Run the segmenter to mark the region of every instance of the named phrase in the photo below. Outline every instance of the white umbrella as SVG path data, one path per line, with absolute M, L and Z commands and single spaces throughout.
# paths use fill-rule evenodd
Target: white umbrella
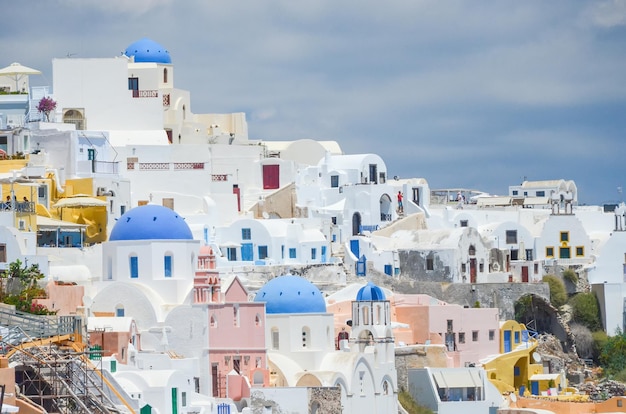
M 10 65 L 1 69 L 0 70 L 0 76 L 5 76 L 9 77 L 15 81 L 16 86 L 15 90 L 18 91 L 19 89 L 18 83 L 24 76 L 35 75 L 41 74 L 41 71 L 28 67 L 22 65 L 16 62 L 15 62 Z
M 84 196 L 79 196 L 75 197 L 62 198 L 51 207 L 57 208 L 61 208 L 92 207 L 104 207 L 109 204 L 105 201 L 101 200 L 94 197 Z

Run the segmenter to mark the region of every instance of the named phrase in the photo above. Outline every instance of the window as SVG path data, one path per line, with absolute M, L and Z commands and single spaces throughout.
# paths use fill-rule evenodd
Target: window
M 337 218 L 338 217 L 334 216 L 332 218 L 331 216 L 331 221 L 333 225 L 337 225 Z
M 233 359 L 233 369 L 238 373 L 236 374 L 240 374 L 240 356 L 234 356 Z
M 559 258 L 563 259 L 567 259 L 571 258 L 571 249 L 568 247 L 563 247 L 559 248 Z
M 524 191 L 523 193 L 524 197 L 528 196 L 528 192 Z
M 460 226 L 463 227 L 468 227 L 468 220 L 461 220 L 460 222 Z
M 511 249 L 511 260 L 519 260 L 519 250 L 517 249 Z
M 305 348 L 310 347 L 310 328 L 305 326 L 305 327 L 302 328 L 302 347 Z
M 461 272 L 464 273 L 466 272 L 466 265 L 467 264 L 463 263 L 461 265 Z
M 506 243 L 509 244 L 516 244 L 517 242 L 517 231 L 515 230 L 507 230 L 506 233 Z
M 164 256 L 164 276 L 167 277 L 171 277 L 172 275 L 172 257 L 171 255 L 168 255 Z
M 229 247 L 228 249 L 227 247 L 227 259 L 230 261 L 237 261 L 237 248 L 233 247 Z
M 115 313 L 116 317 L 124 317 L 125 313 L 124 310 L 124 306 L 120 304 L 118 304 L 115 309 Z
M 453 330 L 453 320 L 447 320 L 447 331 L 450 332 Z
M 484 272 L 484 262 L 481 261 L 479 265 L 479 272 L 482 273 Z
M 478 340 L 478 331 L 472 331 L 472 340 L 473 342 L 477 342 Z
M 513 196 L 517 196 L 518 194 L 518 190 L 513 190 L 512 193 Z
M 283 245 L 281 245 L 281 259 L 284 259 L 285 257 L 285 246 Z
M 541 190 L 542 191 L 536 191 L 536 196 L 539 197 L 545 197 L 545 191 Z
M 296 248 L 289 248 L 289 258 L 294 258 L 298 257 L 296 255 Z
M 131 256 L 130 259 L 130 277 L 133 278 L 138 278 L 138 257 L 136 256 Z
M 577 246 L 576 249 L 576 256 L 579 257 L 583 257 L 584 255 L 584 246 Z
M 494 341 L 495 339 L 495 330 L 489 330 L 489 341 Z
M 465 343 L 465 334 L 464 332 L 460 332 L 459 335 L 459 343 Z
M 268 247 L 266 246 L 258 246 L 258 254 L 259 260 L 262 260 L 267 258 L 268 256 Z
M 432 258 L 427 258 L 426 263 L 427 270 L 434 270 L 434 259 Z
M 272 347 L 273 350 L 278 350 L 279 348 L 279 333 L 278 328 L 273 327 L 271 331 Z
M 1 245 L 0 243 L 0 262 L 5 262 L 7 261 L 6 254 L 6 244 L 2 243 Z
M 239 327 L 240 325 L 240 319 L 239 304 L 235 304 L 233 307 L 233 324 L 235 327 Z
M 520 342 L 520 333 L 521 332 L 517 331 L 515 332 L 514 333 L 514 343 L 516 344 Z
M 552 247 L 546 247 L 546 257 L 549 258 L 553 258 L 554 256 L 554 248 Z
M 525 250 L 526 256 L 526 260 L 528 261 L 532 261 L 533 259 L 533 250 L 531 249 L 527 249 Z
M 164 68 L 163 73 L 163 83 L 167 83 L 168 81 L 168 72 L 167 68 Z
M 565 231 L 561 232 L 560 233 L 560 241 L 563 242 L 569 242 L 569 232 Z
M 131 90 L 139 90 L 138 83 L 138 78 L 136 77 L 130 77 L 132 78 L 128 78 L 128 89 Z
M 217 328 L 217 320 L 215 315 L 211 315 L 210 322 L 210 327 L 213 328 Z
M 316 248 L 311 248 L 311 260 L 316 260 Z
M 339 187 L 339 176 L 337 175 L 333 175 L 330 177 L 331 183 L 331 188 L 335 188 Z
M 242 228 L 241 233 L 242 231 L 242 240 L 251 240 L 251 229 L 249 228 Z
M 380 184 L 384 184 L 386 181 L 386 174 L 384 172 L 380 172 L 379 175 L 379 182 Z

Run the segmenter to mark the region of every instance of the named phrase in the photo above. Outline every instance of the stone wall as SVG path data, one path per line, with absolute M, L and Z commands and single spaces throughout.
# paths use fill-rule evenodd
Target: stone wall
M 484 308 L 499 308 L 499 320 L 515 319 L 514 303 L 520 298 L 530 294 L 538 296 L 549 302 L 550 298 L 549 287 L 547 283 L 515 283 L 511 282 L 503 283 L 451 283 L 423 282 L 391 277 L 375 272 L 369 272 L 366 278 L 379 285 L 391 289 L 396 293 L 415 294 L 426 294 L 448 303 L 472 307 L 478 305 Z M 354 279 L 349 276 L 348 283 L 352 283 Z M 355 278 L 363 280 L 365 278 Z
M 447 367 L 447 357 L 444 345 L 411 345 L 413 346 L 399 347 L 395 348 L 395 361 L 398 380 L 398 388 L 408 390 L 408 372 L 410 369 L 430 367 Z

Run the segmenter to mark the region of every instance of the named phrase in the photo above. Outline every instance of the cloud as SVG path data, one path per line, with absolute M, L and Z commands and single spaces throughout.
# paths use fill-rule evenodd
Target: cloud
M 626 25 L 626 0 L 606 0 L 604 1 L 596 1 L 590 3 L 588 9 L 585 9 L 584 16 L 590 19 L 592 23 L 598 26 L 606 28 L 612 28 L 618 26 L 622 26 Z

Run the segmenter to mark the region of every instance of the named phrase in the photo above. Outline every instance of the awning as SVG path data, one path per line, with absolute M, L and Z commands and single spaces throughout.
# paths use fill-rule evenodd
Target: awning
M 477 206 L 506 206 L 512 204 L 512 197 L 503 196 L 495 197 L 482 197 L 477 199 L 476 202 Z
M 469 388 L 482 387 L 482 383 L 477 372 L 473 372 L 470 370 L 458 370 L 446 372 L 444 371 L 434 372 L 433 376 L 439 388 Z
M 37 226 L 39 231 L 55 231 L 59 230 L 65 232 L 79 232 L 83 229 L 87 227 L 87 225 L 79 224 L 77 223 L 58 220 L 42 216 L 37 216 Z
M 549 197 L 525 197 L 523 201 L 523 205 L 545 205 L 549 204 Z
M 551 374 L 535 374 L 530 377 L 529 380 L 534 381 L 547 381 L 551 380 L 555 381 L 559 379 L 560 375 L 561 374 L 555 373 Z

